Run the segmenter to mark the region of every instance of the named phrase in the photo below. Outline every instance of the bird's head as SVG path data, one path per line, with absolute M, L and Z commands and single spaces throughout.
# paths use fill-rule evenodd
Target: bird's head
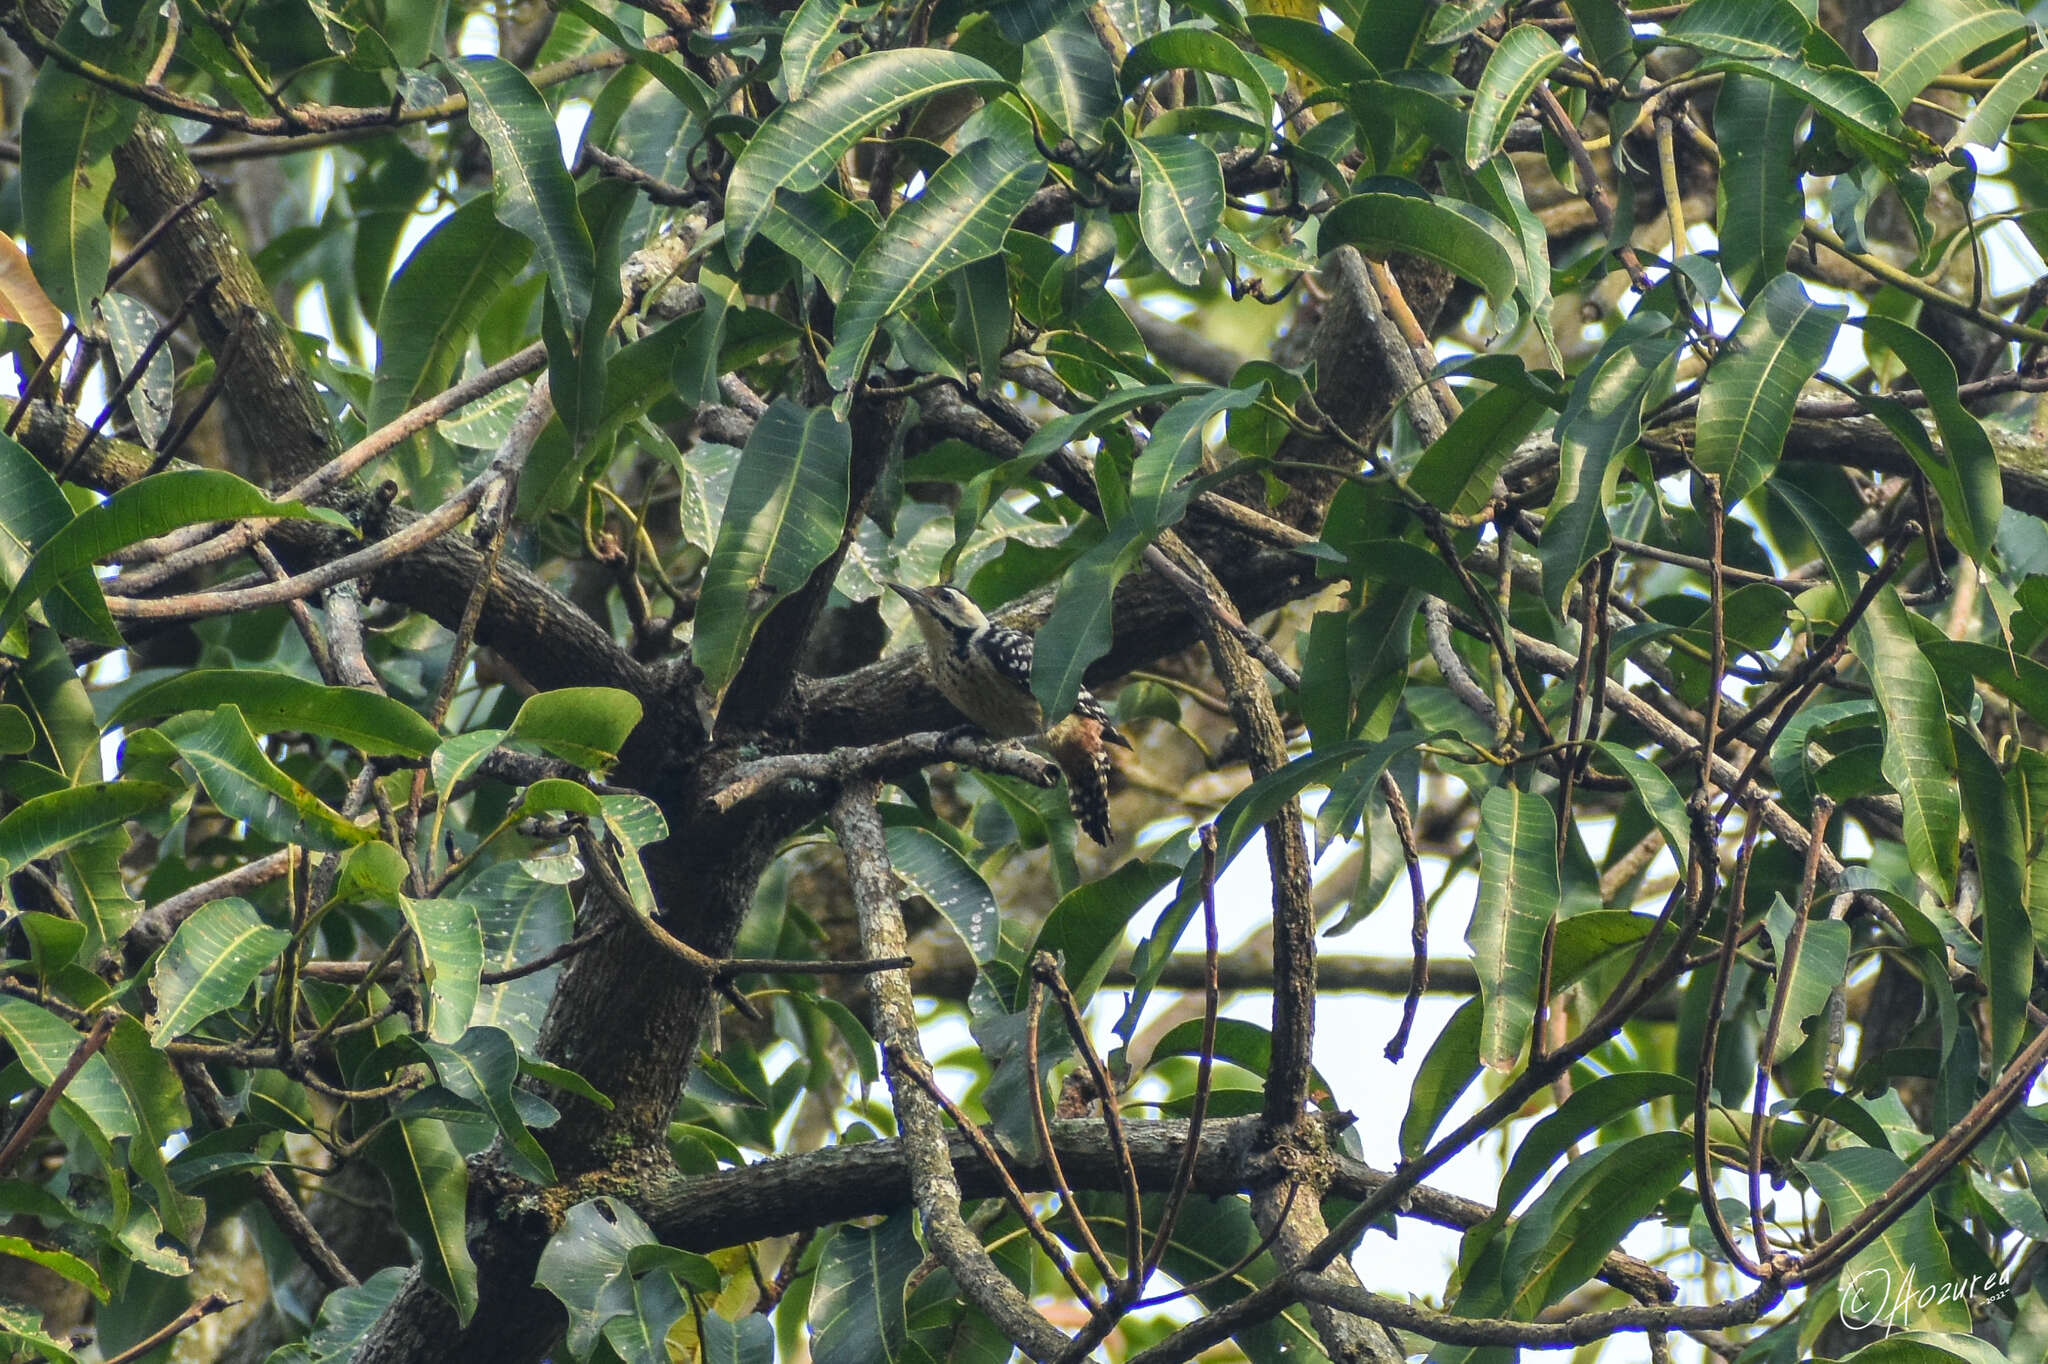
M 906 601 L 923 637 L 933 648 L 945 648 L 986 625 L 987 618 L 980 608 L 960 590 L 943 585 L 922 589 L 891 581 L 886 584 Z

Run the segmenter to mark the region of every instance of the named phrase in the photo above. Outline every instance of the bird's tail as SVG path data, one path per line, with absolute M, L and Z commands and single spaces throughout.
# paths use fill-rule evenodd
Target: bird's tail
M 1049 737 L 1050 747 L 1066 781 L 1070 809 L 1082 830 L 1095 842 L 1106 847 L 1113 841 L 1109 804 L 1112 762 L 1105 744 L 1104 724 L 1078 713 L 1059 723 Z

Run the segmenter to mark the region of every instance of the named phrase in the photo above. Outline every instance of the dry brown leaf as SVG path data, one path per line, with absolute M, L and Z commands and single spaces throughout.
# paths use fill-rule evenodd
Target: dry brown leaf
M 17 320 L 29 328 L 39 353 L 46 358 L 60 344 L 65 326 L 63 315 L 41 288 L 22 249 L 10 236 L 0 232 L 0 320 Z

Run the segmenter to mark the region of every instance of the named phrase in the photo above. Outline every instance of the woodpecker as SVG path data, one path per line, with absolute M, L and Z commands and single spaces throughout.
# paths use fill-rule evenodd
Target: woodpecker
M 1071 713 L 1048 730 L 1031 684 L 1034 641 L 1031 635 L 993 622 L 963 593 L 947 585 L 921 589 L 890 581 L 887 586 L 904 598 L 925 641 L 934 683 L 954 706 L 993 738 L 1043 736 L 1066 779 L 1070 808 L 1082 829 L 1096 842 L 1107 847 L 1112 838 L 1108 808 L 1109 744 L 1130 748 L 1099 701 L 1083 688 Z

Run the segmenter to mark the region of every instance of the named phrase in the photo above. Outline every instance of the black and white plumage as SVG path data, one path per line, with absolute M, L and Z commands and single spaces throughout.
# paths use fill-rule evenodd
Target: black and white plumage
M 1106 847 L 1112 839 L 1108 808 L 1109 744 L 1130 747 L 1098 700 L 1084 688 L 1077 699 L 1074 712 L 1048 730 L 1031 685 L 1034 640 L 1029 634 L 992 622 L 966 594 L 945 585 L 921 590 L 893 582 L 888 585 L 907 601 L 926 645 L 934 683 L 963 715 L 994 738 L 1043 736 L 1066 777 L 1070 807 L 1085 833 Z

